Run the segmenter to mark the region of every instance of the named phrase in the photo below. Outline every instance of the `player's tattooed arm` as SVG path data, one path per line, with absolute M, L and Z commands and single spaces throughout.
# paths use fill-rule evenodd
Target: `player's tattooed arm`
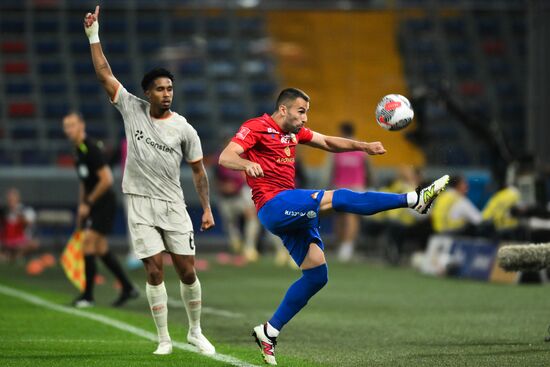
M 201 231 L 209 229 L 215 225 L 210 205 L 209 194 L 209 183 L 207 173 L 204 166 L 202 158 L 201 160 L 194 162 L 190 163 L 192 170 L 193 180 L 195 188 L 198 194 L 201 205 L 203 209 L 203 213 L 201 227 Z
M 97 77 L 105 89 L 112 101 L 120 84 L 113 74 L 109 64 L 103 52 L 99 38 L 99 6 L 96 6 L 95 13 L 87 13 L 84 19 L 84 25 L 85 31 L 89 39 L 93 64 Z

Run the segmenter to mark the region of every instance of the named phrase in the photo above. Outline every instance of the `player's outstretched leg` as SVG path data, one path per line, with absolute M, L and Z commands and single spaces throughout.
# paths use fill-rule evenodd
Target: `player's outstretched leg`
M 200 325 L 201 310 L 202 306 L 201 287 L 198 277 L 195 277 L 196 281 L 189 285 L 180 281 L 180 293 L 187 312 L 189 324 L 189 329 L 187 337 L 189 344 L 196 346 L 201 354 L 211 355 L 215 354 L 215 348 L 203 334 Z
M 276 339 L 279 333 L 282 329 L 307 303 L 315 294 L 327 284 L 328 280 L 328 268 L 326 263 L 313 268 L 302 270 L 303 276 L 290 286 L 283 300 L 274 314 L 268 323 L 256 326 L 252 332 L 260 349 L 265 362 L 272 365 L 276 365 L 275 352 Z
M 332 197 L 332 207 L 335 211 L 353 213 L 363 215 L 371 215 L 379 212 L 398 208 L 409 207 L 414 209 L 422 214 L 426 214 L 429 210 L 434 200 L 446 187 L 449 181 L 449 176 L 445 175 L 424 188 L 417 188 L 415 191 L 403 194 L 398 194 L 378 192 L 357 192 L 346 189 L 339 189 L 334 191 Z
M 167 306 L 167 300 L 168 298 L 164 282 L 163 282 L 158 285 L 152 285 L 146 282 L 146 293 L 158 334 L 159 344 L 157 348 L 154 352 L 154 354 L 161 355 L 172 354 L 172 344 L 170 336 L 168 332 L 168 324 L 167 317 L 168 313 Z
M 252 335 L 255 339 L 260 349 L 265 362 L 271 365 L 277 365 L 275 357 L 275 347 L 277 343 L 275 337 L 269 337 L 267 334 L 267 328 L 268 324 L 266 323 L 254 327 Z

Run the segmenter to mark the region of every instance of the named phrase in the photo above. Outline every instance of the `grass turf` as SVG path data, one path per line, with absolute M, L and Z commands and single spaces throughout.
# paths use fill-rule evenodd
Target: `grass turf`
M 430 278 L 420 275 L 409 269 L 391 268 L 370 264 L 332 265 L 329 260 L 329 284 L 283 329 L 277 350 L 278 365 L 297 366 L 544 366 L 550 358 L 550 344 L 545 344 L 543 340 L 550 319 L 548 289 L 542 286 L 509 286 L 467 281 Z M 172 356 L 152 356 L 155 343 L 93 321 L 41 308 L 0 294 L 0 366 L 60 366 L 64 365 L 131 366 L 167 365 L 190 366 L 220 366 L 225 364 L 177 349 Z M 203 319 L 203 330 L 220 352 L 254 364 L 262 365 L 260 354 L 250 335 L 253 326 L 268 319 L 291 282 L 299 276 L 299 272 L 286 268 L 275 268 L 268 259 L 242 268 L 218 265 L 210 257 L 210 269 L 199 274 L 203 289 L 203 304 L 211 308 L 233 312 L 233 317 L 205 312 Z M 25 275 L 23 267 L 4 265 L 0 266 L 0 284 L 23 290 L 53 302 L 68 305 L 76 293 L 59 268 L 54 268 L 35 278 Z M 153 332 L 154 327 L 144 296 L 121 309 L 114 309 L 107 306 L 116 296 L 106 271 L 102 271 L 107 277 L 106 285 L 96 287 L 97 307 L 90 311 L 108 316 Z M 185 341 L 187 317 L 183 308 L 169 307 L 170 332 L 174 340 Z M 173 269 L 166 268 L 166 284 L 170 298 L 179 299 L 179 286 Z M 144 271 L 137 270 L 130 273 L 133 279 L 144 288 Z

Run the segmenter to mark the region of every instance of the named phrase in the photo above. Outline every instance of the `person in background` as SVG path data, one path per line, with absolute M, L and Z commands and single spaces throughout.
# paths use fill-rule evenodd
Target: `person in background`
M 329 155 L 329 163 L 331 168 L 326 171 L 331 173 L 330 187 L 334 189 L 347 188 L 357 191 L 365 191 L 370 182 L 371 172 L 368 156 L 364 151 L 348 151 Z M 342 213 L 335 213 L 335 230 L 339 248 L 338 253 L 338 259 L 342 262 L 347 262 L 351 260 L 353 256 L 360 227 L 360 216 L 352 213 Z M 349 121 L 344 121 L 339 125 L 340 136 L 347 139 L 355 139 L 355 127 L 353 122 Z
M 475 232 L 475 227 L 482 222 L 482 217 L 481 213 L 468 198 L 467 195 L 469 188 L 467 181 L 462 175 L 452 176 L 449 182 L 449 187 L 447 191 L 443 192 L 435 203 L 432 209 L 431 219 L 434 232 L 439 233 L 465 235 L 471 234 Z
M 93 288 L 97 271 L 95 259 L 97 255 L 120 283 L 122 287 L 121 293 L 112 306 L 119 307 L 125 304 L 128 300 L 136 298 L 140 295 L 130 281 L 113 252 L 109 248 L 107 236 L 111 233 L 114 225 L 116 210 L 116 196 L 112 188 L 113 183 L 112 172 L 108 165 L 100 143 L 89 137 L 86 133 L 84 120 L 79 113 L 71 112 L 63 118 L 63 129 L 68 139 L 74 145 L 75 153 L 75 167 L 80 180 L 77 216 L 77 228 L 82 228 L 84 232 L 83 246 L 86 281 L 84 292 L 74 300 L 73 305 L 78 308 L 90 307 L 94 305 Z
M 26 206 L 21 203 L 21 199 L 19 191 L 15 188 L 9 188 L 6 193 L 6 204 L 5 213 L 3 210 L 0 220 L 0 235 L 1 251 L 8 260 L 12 262 L 29 254 L 37 250 L 39 246 L 39 241 L 33 238 L 33 232 L 36 215 L 33 208 Z
M 258 260 L 259 255 L 257 249 L 258 236 L 261 228 L 255 212 L 255 207 L 250 195 L 250 189 L 246 183 L 244 173 L 226 168 L 220 165 L 216 165 L 215 172 L 215 180 L 219 198 L 218 207 L 223 220 L 224 227 L 228 233 L 231 249 L 236 253 L 242 253 L 248 262 L 254 262 Z M 241 218 L 245 221 L 241 232 L 240 223 Z

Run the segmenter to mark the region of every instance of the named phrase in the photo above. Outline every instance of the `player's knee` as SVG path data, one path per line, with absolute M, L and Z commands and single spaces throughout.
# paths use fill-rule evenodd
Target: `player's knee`
M 328 282 L 328 267 L 326 263 L 315 268 L 307 270 L 304 275 L 308 277 L 310 282 L 313 284 L 316 289 L 320 289 L 324 287 Z
M 193 267 L 189 268 L 191 269 L 185 269 L 181 276 L 181 281 L 185 284 L 192 284 L 194 283 L 196 279 L 196 275 L 195 271 Z
M 161 268 L 154 266 L 148 266 L 150 267 L 146 267 L 147 276 L 149 284 L 156 285 L 162 283 L 163 279 L 163 271 Z

